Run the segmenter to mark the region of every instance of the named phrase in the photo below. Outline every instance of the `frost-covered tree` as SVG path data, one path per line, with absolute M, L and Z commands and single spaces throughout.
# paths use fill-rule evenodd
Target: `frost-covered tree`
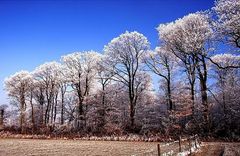
M 12 98 L 12 100 L 16 101 L 18 104 L 20 113 L 19 120 L 21 131 L 23 134 L 25 130 L 26 121 L 25 117 L 26 113 L 26 99 L 27 93 L 29 90 L 31 83 L 31 74 L 27 71 L 20 71 L 9 77 L 5 79 L 5 88 L 8 94 L 8 96 Z
M 105 54 L 107 58 L 108 62 L 108 70 L 110 70 L 114 75 L 114 80 L 120 82 L 126 86 L 128 91 L 130 118 L 131 127 L 133 128 L 134 124 L 135 110 L 137 102 L 139 89 L 142 87 L 142 82 L 137 80 L 138 75 L 142 67 L 142 61 L 143 57 L 145 54 L 149 49 L 149 43 L 146 37 L 138 32 L 134 31 L 135 32 L 126 32 L 118 37 L 113 39 L 110 43 L 104 47 Z
M 166 83 L 166 89 L 163 90 L 166 90 L 166 95 L 168 103 L 169 110 L 172 111 L 174 108 L 174 106 L 172 98 L 172 78 L 174 70 L 176 71 L 177 63 L 177 58 L 172 54 L 174 53 L 169 52 L 168 49 L 161 47 L 157 47 L 155 50 L 148 53 L 145 59 L 145 62 L 149 69 L 154 73 L 162 78 Z
M 43 64 L 36 68 L 34 72 L 33 73 L 35 80 L 39 81 L 39 84 L 44 86 L 41 86 L 45 93 L 46 107 L 45 112 L 44 123 L 46 124 L 53 123 L 54 117 L 55 108 L 57 103 L 56 102 L 56 97 L 58 93 L 58 81 L 60 70 L 60 64 L 54 61 L 52 62 L 48 62 Z M 42 97 L 40 94 L 40 97 L 38 98 L 42 98 Z
M 35 116 L 34 101 L 34 95 L 35 83 L 32 73 L 30 73 L 30 76 L 28 80 L 29 86 L 27 92 L 26 100 L 29 101 L 30 107 L 31 107 L 31 111 L 30 115 L 31 113 L 31 118 L 32 130 L 34 131 L 36 127 L 35 122 Z
M 211 57 L 214 61 L 222 66 L 236 66 L 240 64 L 240 55 L 226 54 L 218 54 L 216 55 L 215 55 Z M 219 69 L 220 70 L 224 71 L 225 70 Z
M 73 91 L 69 92 L 66 92 L 65 96 L 64 105 L 64 118 L 66 119 L 67 123 L 67 125 L 71 126 L 71 124 L 72 126 L 75 118 L 75 114 L 74 114 L 76 111 L 76 107 L 75 103 L 76 104 L 78 100 L 78 98 Z
M 32 87 L 34 88 L 33 93 L 33 98 L 37 105 L 37 110 L 39 111 L 35 113 L 37 116 L 36 121 L 36 125 L 38 126 L 42 125 L 43 127 L 44 123 L 44 105 L 46 100 L 45 99 L 45 89 L 44 84 L 42 80 L 35 80 L 35 79 L 34 77 L 33 85 Z
M 231 45 L 231 52 L 239 52 L 240 44 L 240 0 L 217 0 L 211 12 L 199 12 L 190 14 L 173 22 L 159 25 L 157 29 L 159 34 L 160 44 L 155 50 L 150 50 L 150 44 L 143 34 L 136 32 L 126 32 L 111 40 L 104 48 L 104 55 L 93 51 L 76 52 L 62 56 L 60 63 L 54 61 L 45 63 L 36 68 L 33 72 L 21 71 L 5 79 L 5 88 L 13 104 L 18 106 L 18 110 L 9 111 L 14 122 L 10 122 L 15 125 L 18 117 L 21 130 L 25 132 L 27 126 L 31 124 L 33 131 L 46 132 L 67 132 L 74 130 L 79 133 L 116 135 L 121 135 L 127 132 L 150 134 L 163 133 L 167 136 L 179 134 L 183 132 L 191 133 L 212 132 L 216 134 L 240 134 L 240 117 L 239 113 L 240 107 L 239 103 L 240 99 L 240 55 L 220 54 L 213 56 L 211 52 L 218 47 L 224 46 L 223 50 L 230 48 L 226 45 Z M 160 88 L 164 91 L 158 94 L 152 91 L 151 77 L 146 69 L 151 71 L 161 78 Z
M 214 83 L 214 88 L 216 93 L 215 98 L 217 102 L 219 105 L 220 109 L 217 113 L 221 115 L 216 118 L 220 119 L 217 128 L 222 130 L 224 127 L 224 130 L 228 135 L 230 131 L 234 129 L 233 126 L 239 118 L 240 117 L 237 112 L 240 106 L 238 100 L 239 102 L 239 93 L 240 89 L 239 87 L 240 81 L 239 77 L 240 77 L 239 69 L 231 68 L 227 68 L 223 69 L 218 67 L 213 64 L 211 68 L 213 72 L 213 76 L 216 81 L 215 85 Z M 212 60 L 222 66 L 236 66 L 240 64 L 240 56 L 229 54 L 217 54 L 211 58 Z
M 95 76 L 96 76 L 97 70 L 96 72 L 97 64 L 97 63 L 99 59 L 100 58 L 98 53 L 93 51 L 88 51 L 84 52 L 77 52 L 63 56 L 62 57 L 62 61 L 65 66 L 66 66 L 66 70 L 68 70 L 67 81 L 71 83 L 71 86 L 75 92 L 78 98 L 78 102 L 76 111 L 77 111 L 76 121 L 76 125 L 77 129 L 86 127 L 86 118 L 85 120 L 86 112 L 86 107 L 87 107 L 86 102 L 86 98 L 89 94 L 90 93 L 90 89 L 92 89 Z M 84 107 L 84 103 L 86 105 L 85 110 Z
M 65 104 L 65 95 L 67 91 L 68 85 L 69 87 L 69 81 L 68 83 L 67 77 L 69 73 L 69 70 L 68 72 L 67 67 L 61 64 L 59 67 L 60 69 L 58 77 L 58 82 L 60 95 L 61 107 L 60 105 L 61 109 L 60 113 L 61 111 L 60 123 L 61 125 L 64 124 L 64 120 Z
M 209 115 L 209 107 L 207 91 L 208 90 L 207 85 L 207 74 L 208 76 L 207 69 L 206 58 L 208 55 L 210 47 L 208 43 L 211 39 L 212 35 L 212 31 L 209 22 L 209 17 L 205 14 L 198 12 L 199 13 L 190 14 L 179 19 L 174 22 L 166 24 L 162 24 L 158 27 L 159 35 L 161 42 L 169 48 L 173 50 L 172 51 L 179 59 L 183 60 L 182 56 L 192 57 L 190 62 L 193 63 L 192 67 L 196 68 L 196 69 L 200 83 L 201 96 L 202 104 L 204 108 L 203 112 L 204 116 L 204 120 L 206 124 L 206 130 L 209 130 L 210 126 Z M 191 69 L 190 72 L 193 72 Z M 193 77 L 193 73 L 191 74 Z
M 97 74 L 96 78 L 98 82 L 99 82 L 101 86 L 97 93 L 98 94 L 100 94 L 101 98 L 101 104 L 98 110 L 98 112 L 101 117 L 100 118 L 102 119 L 101 122 L 102 125 L 106 124 L 106 120 L 105 120 L 107 105 L 107 100 L 108 88 L 107 88 L 111 83 L 112 82 L 111 80 L 113 76 L 113 73 L 110 71 L 105 69 L 104 64 L 105 66 L 105 61 L 107 61 L 105 56 L 103 55 L 99 55 L 100 59 L 100 60 L 97 65 Z
M 240 48 L 240 0 L 217 0 L 215 3 L 215 7 L 213 7 L 213 11 L 216 13 L 217 17 L 216 23 L 217 35 L 220 35 L 221 38 L 227 42 L 227 43 L 239 48 Z

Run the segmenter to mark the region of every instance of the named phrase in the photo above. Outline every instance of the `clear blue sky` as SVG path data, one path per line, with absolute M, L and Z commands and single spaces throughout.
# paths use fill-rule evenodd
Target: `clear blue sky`
M 102 51 L 104 45 L 108 43 L 112 38 L 116 37 L 127 30 L 131 32 L 135 30 L 144 34 L 149 40 L 153 49 L 158 43 L 158 36 L 155 28 L 161 23 L 170 22 L 183 16 L 197 11 L 209 9 L 214 5 L 214 0 L 136 0 L 27 0 L 23 1 L 19 0 L 0 0 L 0 78 L 0 105 L 8 102 L 7 97 L 3 90 L 3 84 L 4 78 L 20 70 L 27 70 L 31 71 L 39 65 L 47 61 L 59 60 L 62 55 L 76 51 L 89 50 Z

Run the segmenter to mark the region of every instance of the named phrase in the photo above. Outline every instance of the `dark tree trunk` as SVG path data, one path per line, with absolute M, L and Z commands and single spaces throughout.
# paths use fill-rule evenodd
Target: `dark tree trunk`
M 47 106 L 45 112 L 45 121 L 44 119 L 45 126 L 48 122 L 49 120 L 49 114 L 50 104 L 49 100 L 48 93 L 46 94 L 47 100 Z
M 135 101 L 136 96 L 135 98 L 134 87 L 134 81 L 130 76 L 129 79 L 128 85 L 129 95 L 129 99 L 130 111 L 129 109 L 130 113 L 129 111 L 130 117 L 130 125 L 132 130 L 134 129 L 135 123 L 135 109 L 136 101 L 135 103 L 136 99 Z
M 167 80 L 167 95 L 168 99 L 169 109 L 171 111 L 174 109 L 171 95 L 171 84 L 170 80 Z
M 85 119 L 86 111 L 84 114 L 84 110 L 83 107 L 84 107 L 83 103 L 85 99 L 85 97 L 89 95 L 89 80 L 88 76 L 86 76 L 85 81 L 84 89 L 82 88 L 81 87 L 81 83 L 80 79 L 79 82 L 75 84 L 76 89 L 77 91 L 78 97 L 77 116 L 76 121 L 77 121 L 76 125 L 78 130 L 85 128 L 86 122 L 86 117 Z M 81 76 L 79 73 L 79 78 L 81 78 Z M 86 107 L 87 109 L 87 106 Z
M 201 59 L 201 65 L 198 65 L 197 67 L 200 83 L 201 97 L 203 108 L 204 106 L 203 113 L 205 125 L 205 128 L 206 132 L 210 132 L 210 126 L 209 109 L 208 101 L 207 88 L 208 90 L 207 85 L 207 68 L 204 56 L 202 56 Z M 202 69 L 201 67 L 202 64 Z
M 210 127 L 209 123 L 210 125 L 209 116 L 209 108 L 208 104 L 207 89 L 206 83 L 207 82 L 204 81 L 200 82 L 201 88 L 201 94 L 202 104 L 204 107 L 203 113 L 205 122 L 207 127 L 206 128 L 208 129 L 205 129 L 209 132 Z
M 194 87 L 195 89 L 195 84 L 193 83 L 191 83 L 190 88 L 191 86 L 190 90 L 191 88 L 191 97 L 192 107 L 191 105 L 192 113 L 193 118 L 195 114 L 195 92 Z
M 34 113 L 33 100 L 32 102 L 33 98 L 33 95 L 31 90 L 30 96 L 30 100 L 31 110 L 31 114 L 32 128 L 33 133 L 35 130 L 35 126 Z
M 54 126 L 56 121 L 57 110 L 58 100 L 57 102 L 58 97 L 58 93 L 56 93 L 55 97 L 55 101 L 54 114 Z
M 105 95 L 106 97 L 105 92 L 105 85 L 106 84 L 102 83 L 102 108 L 101 113 L 102 121 L 102 125 L 105 125 L 105 119 L 106 109 L 105 106 L 106 108 L 105 103 L 105 97 L 106 99 Z
M 134 128 L 135 124 L 135 119 L 134 116 L 135 118 L 134 104 L 132 103 L 130 103 L 130 116 L 131 128 Z
M 41 88 L 39 88 L 40 93 L 38 97 L 38 99 L 40 107 L 40 122 L 41 126 L 44 126 L 44 118 L 45 120 L 44 111 L 44 100 L 43 89 Z
M 77 129 L 82 129 L 83 127 L 83 122 L 84 118 L 83 115 L 84 117 L 83 110 L 83 100 L 80 96 L 79 98 L 78 106 L 78 110 L 77 125 Z
M 25 98 L 24 91 L 25 93 L 24 88 L 20 93 L 20 125 L 21 133 L 25 133 Z
M 80 82 L 81 83 L 80 81 L 77 85 L 76 83 L 77 92 L 78 96 L 78 100 L 77 113 L 77 119 L 76 117 L 77 122 L 76 125 L 77 123 L 76 127 L 78 131 L 79 130 L 83 128 L 83 121 L 84 119 L 83 114 L 84 116 L 83 112 L 84 114 L 83 107 L 83 103 L 84 97 L 83 99 L 82 92 L 80 84 L 81 86 Z
M 4 126 L 4 121 L 3 123 L 4 119 L 4 109 L 2 109 L 4 108 L 0 109 L 0 130 L 2 130 Z
M 64 93 L 65 92 L 61 91 L 61 125 L 65 124 L 64 123 Z
M 54 100 L 54 96 L 52 99 L 50 112 L 51 118 L 50 117 L 51 121 L 51 124 L 53 124 L 54 112 L 55 103 Z

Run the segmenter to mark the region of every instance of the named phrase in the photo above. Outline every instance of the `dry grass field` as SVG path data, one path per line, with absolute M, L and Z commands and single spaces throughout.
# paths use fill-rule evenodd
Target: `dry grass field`
M 94 141 L 72 140 L 52 140 L 30 139 L 0 139 L 0 156 L 34 156 L 38 155 L 43 156 L 129 156 L 133 155 L 138 156 L 148 156 L 157 155 L 157 142 L 138 142 L 116 141 Z M 192 155 L 197 156 L 240 156 L 240 143 L 230 143 L 212 142 L 208 143 L 204 142 L 202 146 L 201 150 Z M 171 146 L 166 146 L 161 148 L 162 152 L 166 152 L 175 149 L 179 148 L 175 145 Z
M 156 149 L 158 143 L 135 142 L 107 141 L 91 141 L 69 140 L 46 140 L 24 139 L 0 139 L 0 156 L 33 156 L 37 155 L 46 156 L 44 155 L 51 156 L 88 156 L 92 155 L 97 156 L 110 156 L 137 155 L 146 155 L 142 154 L 152 149 Z

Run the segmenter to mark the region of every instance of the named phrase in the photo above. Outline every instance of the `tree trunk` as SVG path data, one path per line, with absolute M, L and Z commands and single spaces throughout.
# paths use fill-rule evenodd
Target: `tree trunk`
M 4 109 L 0 109 L 0 130 L 3 130 L 4 126 L 4 121 L 3 123 L 4 119 Z
M 38 89 L 40 90 L 39 99 L 38 99 L 40 107 L 40 122 L 41 126 L 44 126 L 44 118 L 45 120 L 44 111 L 44 100 L 43 89 L 42 88 Z
M 225 90 L 223 86 L 222 93 L 223 107 L 223 113 L 224 117 L 223 115 L 224 123 L 224 129 L 227 135 L 228 133 L 229 135 L 229 130 L 227 118 L 227 114 L 226 101 Z
M 34 133 L 35 129 L 35 123 L 34 116 L 34 112 L 33 101 L 32 103 L 33 98 L 32 91 L 30 94 L 30 100 L 31 110 L 31 114 L 32 126 L 32 130 Z
M 105 105 L 105 86 L 103 82 L 102 87 L 102 109 L 101 113 L 102 121 L 102 125 L 105 125 L 105 117 L 106 112 L 105 108 L 106 110 Z
M 21 133 L 25 133 L 25 99 L 24 92 L 23 90 L 20 94 L 20 123 Z
M 200 82 L 201 86 L 201 94 L 202 104 L 204 107 L 203 113 L 205 122 L 206 124 L 207 132 L 209 132 L 210 128 L 209 113 L 208 101 L 207 92 L 207 88 L 206 83 L 207 82 L 204 81 Z
M 202 66 L 202 70 L 204 71 L 201 71 L 201 67 L 199 64 L 197 68 L 200 82 L 201 97 L 203 108 L 204 106 L 203 113 L 205 125 L 205 128 L 206 132 L 210 133 L 210 126 L 209 109 L 208 103 L 207 86 L 207 67 L 206 65 L 204 56 L 203 55 L 201 60 Z
M 78 127 L 75 127 L 79 130 L 83 128 L 83 123 L 84 125 L 83 120 L 84 120 L 83 107 L 83 100 L 80 96 L 79 98 L 78 105 L 77 109 L 78 107 L 77 112 L 77 116 L 76 121 L 77 119 L 77 125 L 76 126 Z
M 51 103 L 51 107 L 50 111 L 51 119 L 50 117 L 51 121 L 50 119 L 51 122 L 49 123 L 53 124 L 54 112 L 55 105 L 54 98 L 53 98 Z
M 168 99 L 169 109 L 171 112 L 173 109 L 173 104 L 171 94 L 171 84 L 170 80 L 167 80 L 167 95 Z
M 64 123 L 64 92 L 62 88 L 61 89 L 61 125 L 65 124 Z
M 135 96 L 134 91 L 134 79 L 133 81 L 131 77 L 129 77 L 128 87 L 129 91 L 129 98 L 130 102 L 129 100 L 130 108 L 130 123 L 131 129 L 134 129 L 135 123 L 135 118 L 134 120 L 135 114 L 135 104 L 137 103 L 134 103 Z
M 131 121 L 130 125 L 131 123 L 131 128 L 133 129 L 135 125 L 135 110 L 133 102 L 130 102 L 130 123 Z
M 195 92 L 194 87 L 195 89 L 195 84 L 193 83 L 192 82 L 190 88 L 191 86 L 191 96 L 192 108 L 191 106 L 192 111 L 192 115 L 194 118 L 195 112 Z
M 55 96 L 55 101 L 54 114 L 54 124 L 55 126 L 57 112 L 57 108 L 58 100 L 57 102 L 58 94 L 57 92 Z
M 47 106 L 45 112 L 45 121 L 44 119 L 45 126 L 48 122 L 49 118 L 49 113 L 50 105 L 49 100 L 47 100 Z M 47 94 L 47 99 L 48 99 L 48 95 Z

